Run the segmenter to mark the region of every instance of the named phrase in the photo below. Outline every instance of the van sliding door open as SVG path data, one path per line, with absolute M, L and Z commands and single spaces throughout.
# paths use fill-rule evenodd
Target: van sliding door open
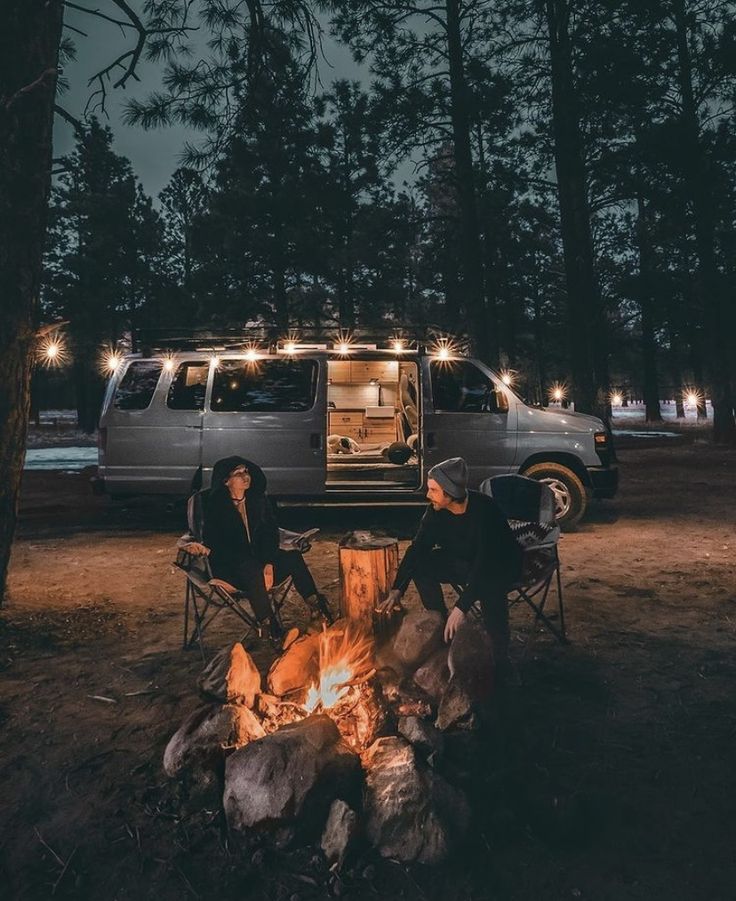
M 415 491 L 421 485 L 418 398 L 418 364 L 414 361 L 373 357 L 329 360 L 327 394 L 327 492 L 354 492 Z

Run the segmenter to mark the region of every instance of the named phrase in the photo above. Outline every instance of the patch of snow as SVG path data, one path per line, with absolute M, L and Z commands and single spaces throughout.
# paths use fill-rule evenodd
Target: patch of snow
M 88 466 L 98 464 L 98 452 L 96 447 L 55 447 L 51 448 L 28 449 L 26 453 L 25 470 L 52 470 L 79 471 Z
M 649 439 L 682 439 L 681 433 L 662 431 L 648 431 L 650 430 L 639 431 L 632 429 L 612 429 L 613 436 L 618 438 L 627 437 Z

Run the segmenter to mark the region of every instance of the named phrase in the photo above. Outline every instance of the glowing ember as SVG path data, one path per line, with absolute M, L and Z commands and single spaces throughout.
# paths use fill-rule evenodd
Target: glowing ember
M 320 636 L 319 649 L 319 682 L 309 687 L 303 707 L 308 713 L 312 713 L 319 707 L 325 710 L 332 708 L 346 695 L 351 685 L 358 681 L 367 677 L 372 667 L 372 641 L 365 633 L 352 631 L 348 628 L 343 631 L 334 629 L 329 631 L 325 628 Z

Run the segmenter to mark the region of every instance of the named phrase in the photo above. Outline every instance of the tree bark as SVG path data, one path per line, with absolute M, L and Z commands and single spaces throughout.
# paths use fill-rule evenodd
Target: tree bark
M 462 246 L 463 281 L 466 318 L 474 351 L 481 359 L 489 359 L 490 349 L 487 318 L 483 293 L 483 279 L 476 190 L 473 168 L 470 127 L 470 103 L 463 62 L 463 47 L 458 0 L 446 0 L 446 24 L 451 103 L 450 107 L 457 192 L 460 211 L 460 227 Z
M 650 239 L 649 214 L 644 198 L 640 195 L 637 199 L 638 212 L 637 225 L 637 240 L 639 256 L 639 302 L 641 317 L 643 372 L 643 396 L 645 407 L 646 422 L 662 422 L 659 395 L 659 385 L 657 361 L 657 349 L 653 319 L 653 257 Z
M 698 268 L 697 287 L 700 297 L 708 346 L 711 396 L 713 411 L 713 439 L 719 443 L 736 444 L 736 419 L 734 415 L 734 397 L 731 382 L 728 321 L 724 307 L 724 297 L 716 260 L 715 241 L 715 215 L 711 169 L 707 155 L 703 147 L 693 84 L 691 52 L 688 43 L 687 15 L 684 0 L 673 0 L 677 43 L 678 77 L 681 96 L 681 116 L 684 174 L 693 215 Z
M 30 401 L 30 389 L 34 336 L 37 325 L 39 291 L 51 176 L 53 114 L 63 7 L 60 0 L 9 0 L 4 8 L 0 55 L 3 64 L 0 85 L 0 295 L 2 302 L 0 313 L 0 442 L 0 605 L 5 597 L 8 564 L 16 522 L 18 498 L 24 460 Z
M 604 396 L 607 385 L 597 384 L 595 369 L 605 361 L 605 350 L 602 344 L 602 324 L 596 321 L 600 316 L 600 293 L 596 278 L 586 171 L 572 64 L 572 51 L 569 32 L 569 0 L 545 0 L 551 69 L 552 111 L 554 146 L 568 301 L 568 315 L 573 399 L 576 411 L 606 415 Z

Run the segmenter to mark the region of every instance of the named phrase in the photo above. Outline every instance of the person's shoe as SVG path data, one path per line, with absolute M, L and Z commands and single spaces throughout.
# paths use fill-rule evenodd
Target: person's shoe
M 318 592 L 305 599 L 312 612 L 313 616 L 324 620 L 329 625 L 333 624 L 334 618 L 330 610 L 327 598 L 324 594 Z
M 263 622 L 265 635 L 275 646 L 280 647 L 285 636 L 285 631 L 279 620 L 275 617 L 271 617 Z

